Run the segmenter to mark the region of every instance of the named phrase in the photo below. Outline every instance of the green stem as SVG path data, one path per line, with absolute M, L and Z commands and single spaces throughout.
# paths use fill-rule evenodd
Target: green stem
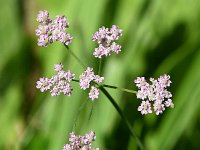
M 79 84 L 79 80 L 75 79 L 74 79 L 71 81 L 78 82 Z
M 75 119 L 74 120 L 73 127 L 72 131 L 75 131 L 76 123 L 81 112 L 87 103 L 89 101 L 85 100 L 80 106 L 76 115 Z
M 98 75 L 102 74 L 101 73 L 102 63 L 102 58 L 100 58 L 99 62 L 99 66 Z
M 94 108 L 94 103 L 92 103 L 92 105 L 89 116 L 88 122 L 89 122 L 92 116 Z
M 79 64 L 84 68 L 86 67 L 84 64 L 74 52 L 70 50 L 70 48 L 66 45 L 64 45 L 72 56 L 76 59 Z
M 141 150 L 144 150 L 144 147 L 141 141 L 137 135 L 136 134 L 131 125 L 122 111 L 118 105 L 112 97 L 103 86 L 100 86 L 99 88 L 109 100 L 115 108 L 119 114 L 126 124 L 131 134 L 131 136 L 135 138 L 137 143 Z
M 117 86 L 104 85 L 100 85 L 99 88 L 109 100 L 115 108 L 121 117 L 124 121 L 130 131 L 131 135 L 131 136 L 135 138 L 137 143 L 141 150 L 144 150 L 144 147 L 138 136 L 136 134 L 128 120 L 118 105 L 112 97 L 107 91 L 104 87 L 116 89 L 120 89 L 119 90 L 131 93 L 135 93 L 137 92 L 132 90 L 116 87 Z M 65 45 L 65 46 L 75 59 L 84 67 L 85 67 L 84 63 L 82 63 L 82 61 L 70 50 L 68 46 Z M 102 61 L 100 58 L 99 69 L 98 74 L 100 75 L 102 62 L 100 61 Z M 75 80 L 75 79 L 72 81 L 79 82 L 79 80 Z M 75 126 L 76 122 L 76 118 L 74 124 Z
M 110 85 L 102 84 L 103 87 L 108 88 L 116 89 L 126 92 L 136 94 L 138 92 L 133 90 L 128 89 L 115 86 Z
M 93 83 L 99 86 L 102 86 L 106 88 L 116 89 L 121 91 L 135 94 L 138 92 L 133 90 L 128 89 L 115 86 L 104 84 L 98 85 L 98 83 L 94 82 Z M 79 80 L 74 79 L 71 81 L 78 82 L 79 82 Z

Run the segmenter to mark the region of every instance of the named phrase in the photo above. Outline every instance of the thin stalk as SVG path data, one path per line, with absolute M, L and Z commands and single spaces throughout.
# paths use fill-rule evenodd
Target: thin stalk
M 100 58 L 99 62 L 98 75 L 102 74 L 101 73 L 102 63 L 102 58 Z
M 133 90 L 128 89 L 115 86 L 104 84 L 99 85 L 102 86 L 106 88 L 116 89 L 121 91 L 135 94 L 138 92 Z M 78 82 L 79 82 L 79 80 L 74 79 L 71 81 Z M 94 82 L 92 82 L 97 85 L 99 84 Z
M 113 98 L 107 91 L 103 86 L 100 86 L 99 88 L 109 100 L 115 108 L 121 117 L 124 121 L 128 128 L 130 132 L 132 137 L 135 138 L 138 145 L 141 150 L 144 150 L 144 147 L 141 141 L 138 136 L 137 136 L 135 131 L 133 129 L 131 125 L 126 117 L 118 105 Z
M 70 50 L 70 48 L 66 45 L 64 45 L 72 56 L 76 59 L 79 64 L 84 68 L 87 67 L 85 65 L 74 52 Z
M 138 92 L 133 90 L 128 89 L 115 86 L 103 84 L 101 85 L 106 88 L 116 89 L 126 92 L 136 94 Z
M 89 116 L 88 122 L 89 122 L 93 114 L 94 107 L 94 103 L 92 103 L 92 105 Z
M 77 113 L 73 123 L 73 127 L 72 131 L 74 131 L 76 126 L 76 123 L 81 112 L 87 103 L 89 101 L 86 99 L 80 106 Z
M 79 84 L 79 80 L 75 79 L 74 79 L 71 81 L 78 82 Z

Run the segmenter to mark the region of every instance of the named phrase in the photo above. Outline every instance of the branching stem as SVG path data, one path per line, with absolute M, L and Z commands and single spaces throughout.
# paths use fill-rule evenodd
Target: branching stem
M 108 92 L 105 88 L 117 89 L 125 92 L 132 93 L 136 94 L 136 91 L 131 90 L 127 89 L 114 86 L 104 84 L 100 85 L 95 82 L 94 83 L 95 85 L 96 83 L 98 87 L 104 94 L 108 99 L 117 111 L 122 119 L 124 121 L 128 128 L 130 132 L 132 137 L 135 138 L 137 143 L 141 150 L 144 150 L 144 147 L 141 141 L 137 135 L 136 134 L 128 120 L 118 105 L 115 101 L 114 99 Z M 83 62 L 70 50 L 68 46 L 65 45 L 65 46 L 73 57 L 77 60 L 82 67 L 85 68 L 85 66 Z M 100 75 L 101 71 L 102 60 L 100 58 L 99 66 L 98 75 Z M 74 121 L 74 125 L 73 128 L 75 128 L 76 124 L 77 117 Z M 79 82 L 79 80 L 73 79 L 73 81 L 78 82 Z M 80 113 L 81 109 L 83 108 L 81 106 L 80 109 L 78 113 Z M 83 103 L 82 106 L 86 104 L 84 103 Z

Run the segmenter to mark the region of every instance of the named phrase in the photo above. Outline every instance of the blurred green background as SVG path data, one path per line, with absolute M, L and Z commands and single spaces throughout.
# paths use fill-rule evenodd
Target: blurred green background
M 77 118 L 76 126 L 75 130 L 77 134 L 84 134 L 91 130 L 95 130 L 97 138 L 93 146 L 99 147 L 104 150 L 133 150 L 138 149 L 135 139 L 130 137 L 129 131 L 114 108 L 102 93 L 98 101 L 92 102 L 88 100 L 86 91 L 80 91 L 78 83 L 72 83 L 74 88 L 73 95 L 69 97 L 60 96 L 51 98 L 50 93 L 42 93 L 35 88 L 37 79 L 42 76 L 50 77 L 54 74 L 53 67 L 55 63 L 63 63 L 66 70 L 69 69 L 76 73 L 76 79 L 84 71 L 72 56 L 70 56 L 63 45 L 59 43 L 55 43 L 45 48 L 38 47 L 35 32 L 37 26 L 36 17 L 39 10 L 48 10 L 52 19 L 57 15 L 66 15 L 70 24 L 70 28 L 68 32 L 73 35 L 74 39 L 70 47 L 85 63 L 94 68 L 97 73 L 98 60 L 91 55 L 97 44 L 91 41 L 92 34 L 96 32 L 100 26 L 110 27 L 114 24 L 118 25 L 123 31 L 123 35 L 118 42 L 122 47 L 122 52 L 118 55 L 112 55 L 111 57 L 104 59 L 103 67 L 104 83 L 136 90 L 133 80 L 138 76 L 153 77 L 157 78 L 158 76 L 166 73 L 170 75 L 173 83 L 170 88 L 175 105 L 175 109 L 167 109 L 161 116 L 151 115 L 143 116 L 136 110 L 140 103 L 134 94 L 129 94 L 114 90 L 108 90 L 123 110 L 126 115 L 147 149 L 152 150 L 169 150 L 174 149 L 178 150 L 195 149 L 200 149 L 199 138 L 200 140 L 200 106 L 200 0 L 168 0 L 164 1 L 158 0 L 58 0 L 1 0 L 0 13 L 0 123 L 0 150 L 7 150 L 14 149 L 27 150 L 58 150 L 62 148 L 63 144 L 68 142 L 68 134 L 71 132 L 74 120 Z M 92 106 L 93 106 L 92 118 L 88 120 Z M 85 101 L 86 101 L 85 107 L 81 107 Z

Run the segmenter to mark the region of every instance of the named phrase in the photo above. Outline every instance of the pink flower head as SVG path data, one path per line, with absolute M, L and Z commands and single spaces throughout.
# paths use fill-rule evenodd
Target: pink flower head
M 165 109 L 165 105 L 161 103 L 163 102 L 160 100 L 156 100 L 158 101 L 155 101 L 153 105 L 154 107 L 154 113 L 155 111 L 156 115 L 160 115 L 159 114 L 163 113 L 163 112 Z
M 100 30 L 98 31 L 92 36 L 92 40 L 97 42 L 99 45 L 99 47 L 95 48 L 95 51 L 93 53 L 94 57 L 101 58 L 104 56 L 110 56 L 112 52 L 118 54 L 121 50 L 121 46 L 114 42 L 114 41 L 118 40 L 119 37 L 122 36 L 122 30 L 120 29 L 115 25 L 113 25 L 112 28 L 109 29 L 104 27 L 104 26 L 98 29 Z
M 41 25 L 39 25 L 35 32 L 38 37 L 38 46 L 46 47 L 47 46 L 52 43 L 56 41 L 60 41 L 61 42 L 65 45 L 67 45 L 71 43 L 73 38 L 71 35 L 65 32 L 66 29 L 69 28 L 69 22 L 68 22 L 66 17 L 64 16 L 56 16 L 56 18 L 52 21 L 49 16 L 49 14 L 46 10 L 44 11 L 39 11 L 38 18 L 37 16 L 37 21 L 40 23 L 44 23 Z
M 91 86 L 91 88 L 89 94 L 89 98 L 92 100 L 94 100 L 98 98 L 99 94 L 99 89 L 94 86 Z
M 172 95 L 166 88 L 170 86 L 171 83 L 169 75 L 162 75 L 164 76 L 160 76 L 158 79 L 150 78 L 150 80 L 152 84 L 150 84 L 146 81 L 144 77 L 136 77 L 138 78 L 134 81 L 139 90 L 138 90 L 136 95 L 138 99 L 142 99 L 143 100 L 141 104 L 138 108 L 138 111 L 141 111 L 141 114 L 144 114 L 151 113 L 150 110 L 152 111 L 151 108 L 151 103 L 153 103 L 153 109 L 156 114 L 157 115 L 162 114 L 165 109 L 165 107 L 174 107 L 174 105 L 171 99 Z
M 40 78 L 39 81 L 36 82 L 37 84 L 36 88 L 40 89 L 41 93 L 42 92 L 46 91 L 50 89 L 52 85 L 51 80 L 50 80 L 47 78 Z
M 55 64 L 54 66 L 54 70 L 58 72 L 63 71 L 63 66 L 60 62 L 60 64 Z
M 93 68 L 89 67 L 87 67 L 87 68 L 80 76 L 80 83 L 79 81 L 80 87 L 81 89 L 85 90 L 89 88 L 90 88 L 91 82 L 93 81 L 99 84 L 103 82 L 104 78 L 105 77 L 100 77 L 99 75 L 95 75 L 93 71 Z M 93 86 L 92 85 L 89 93 L 89 98 L 92 100 L 94 100 L 98 98 L 99 94 L 99 89 L 97 87 Z
M 41 80 L 37 81 L 37 85 L 36 87 L 40 89 L 43 92 L 49 90 L 52 96 L 57 96 L 61 94 L 59 93 L 64 93 L 64 95 L 71 96 L 73 89 L 71 85 L 69 83 L 75 78 L 75 74 L 73 74 L 70 70 L 66 71 L 63 70 L 63 66 L 60 62 L 60 64 L 55 64 L 54 66 L 54 70 L 58 73 L 50 78 L 51 79 L 45 78 L 41 78 L 39 79 Z
M 142 101 L 141 105 L 138 107 L 138 111 L 140 111 L 142 115 L 150 113 L 152 113 L 151 107 L 151 103 L 150 105 L 149 101 Z
M 39 23 L 48 24 L 52 21 L 51 20 L 49 16 L 49 14 L 47 10 L 42 10 L 44 11 L 39 11 L 36 21 L 37 20 Z
M 94 132 L 93 131 L 89 131 L 91 132 L 84 134 L 86 135 L 75 135 L 75 133 L 74 132 L 70 133 L 69 142 L 69 144 L 65 144 L 62 149 L 63 150 L 90 150 L 95 149 L 93 148 L 92 147 L 92 142 L 96 140 L 96 136 Z M 94 148 L 96 149 L 94 150 L 101 150 L 98 148 Z

